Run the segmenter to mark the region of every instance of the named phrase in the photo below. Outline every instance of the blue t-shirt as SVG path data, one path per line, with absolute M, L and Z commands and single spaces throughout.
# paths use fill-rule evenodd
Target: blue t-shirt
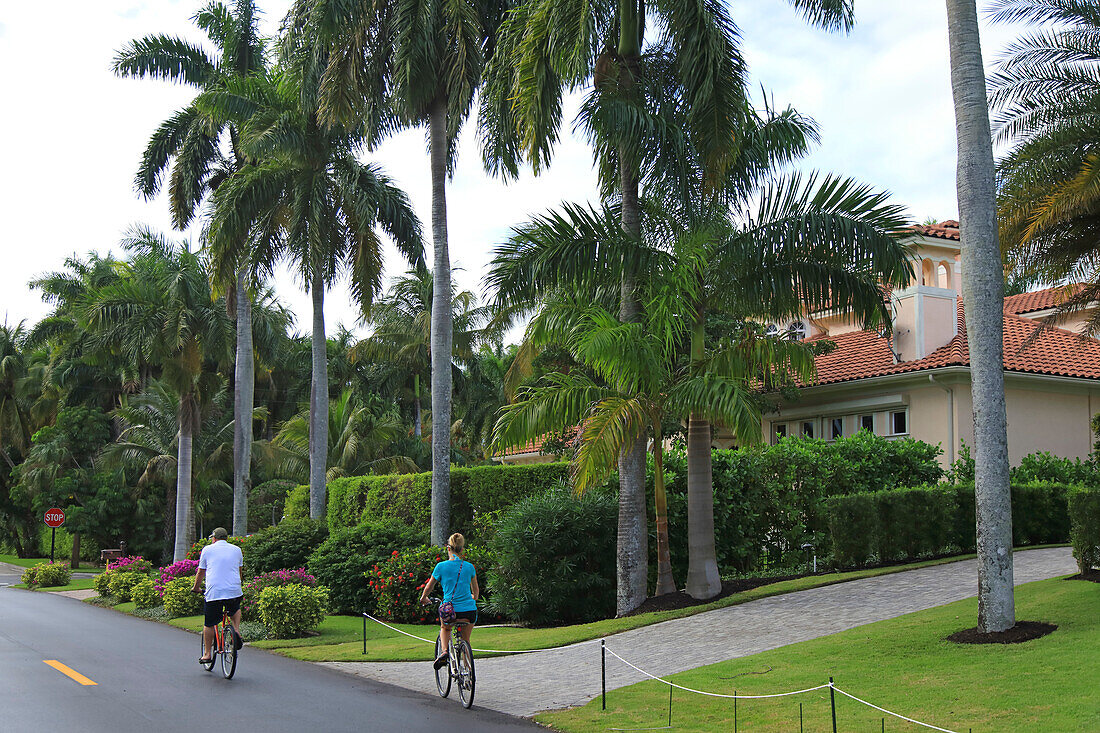
M 471 582 L 476 575 L 476 570 L 472 564 L 457 558 L 439 562 L 432 571 L 432 577 L 436 579 L 443 591 L 443 602 L 451 601 L 456 612 L 469 611 L 474 611 L 477 607 L 471 593 Z

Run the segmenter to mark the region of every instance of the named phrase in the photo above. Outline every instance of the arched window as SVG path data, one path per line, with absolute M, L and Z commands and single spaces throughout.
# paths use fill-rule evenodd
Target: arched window
M 934 286 L 935 282 L 934 263 L 929 259 L 924 259 L 921 263 L 921 270 L 922 280 L 921 284 L 927 286 Z
M 951 273 L 951 266 L 947 261 L 939 263 L 936 269 L 936 286 L 941 288 L 950 289 L 952 288 Z
M 794 321 L 787 328 L 786 334 L 788 339 L 792 341 L 803 340 L 807 334 L 806 325 L 800 321 Z

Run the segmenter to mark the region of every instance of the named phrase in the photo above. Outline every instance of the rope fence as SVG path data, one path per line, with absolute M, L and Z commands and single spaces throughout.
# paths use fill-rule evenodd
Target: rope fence
M 471 647 L 472 651 L 481 653 L 504 654 L 527 654 L 532 653 L 556 651 L 586 644 L 594 644 L 596 640 L 588 640 L 558 647 L 535 649 L 513 650 L 479 649 Z M 363 613 L 364 618 L 375 622 L 386 628 L 410 638 L 430 644 L 434 646 L 436 640 L 416 636 L 388 624 L 366 613 Z M 364 650 L 365 648 L 365 631 L 364 633 Z

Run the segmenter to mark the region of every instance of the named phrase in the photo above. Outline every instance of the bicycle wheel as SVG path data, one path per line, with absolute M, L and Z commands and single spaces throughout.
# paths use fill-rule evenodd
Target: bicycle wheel
M 223 649 L 221 657 L 221 663 L 223 675 L 226 679 L 232 679 L 235 670 L 238 654 L 233 638 L 232 629 L 230 625 L 226 624 L 222 629 L 222 634 L 221 634 Z
M 210 661 L 202 664 L 201 666 L 208 672 L 213 670 L 216 657 L 216 643 L 215 645 L 215 653 L 211 657 Z M 200 659 L 206 654 L 206 648 L 205 641 L 201 632 L 200 633 L 200 642 L 201 646 Z
M 456 646 L 458 674 L 458 683 L 460 699 L 463 705 L 467 709 L 471 707 L 474 699 L 475 683 L 474 662 L 471 648 L 466 641 L 460 639 Z
M 448 664 L 434 670 L 437 689 L 440 696 L 446 698 L 449 694 L 451 686 L 451 676 Z M 438 635 L 435 644 L 435 654 L 433 661 L 438 658 L 441 648 L 441 641 Z

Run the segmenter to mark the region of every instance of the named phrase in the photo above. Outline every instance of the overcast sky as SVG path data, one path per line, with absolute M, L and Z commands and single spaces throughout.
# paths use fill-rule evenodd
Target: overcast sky
M 172 231 L 165 197 L 145 202 L 134 193 L 133 178 L 146 140 L 159 123 L 191 98 L 193 91 L 161 82 L 115 78 L 109 69 L 114 53 L 130 39 L 158 32 L 202 40 L 189 18 L 203 4 L 194 0 L 65 0 L 49 3 L 6 3 L 0 22 L 0 151 L 0 319 L 33 323 L 49 310 L 27 283 L 34 276 L 61 268 L 67 255 L 115 250 L 122 234 L 136 222 Z M 954 124 L 949 79 L 944 1 L 857 0 L 857 26 L 848 37 L 810 29 L 782 0 L 731 0 L 730 7 L 743 35 L 743 46 L 755 88 L 764 87 L 780 108 L 789 104 L 819 122 L 823 143 L 800 167 L 846 174 L 891 192 L 916 220 L 956 218 Z M 517 222 L 561 202 L 595 198 L 596 184 L 587 146 L 567 131 L 549 172 L 506 185 L 484 174 L 472 129 L 462 135 L 458 171 L 448 190 L 450 248 L 458 285 L 478 292 L 491 251 Z M 423 130 L 401 133 L 370 154 L 409 194 L 422 221 L 430 221 L 430 182 Z M 309 300 L 294 277 L 283 271 L 276 279 L 277 293 L 296 314 L 299 331 L 309 328 Z M 340 322 L 352 328 L 357 316 L 341 283 L 325 299 L 330 334 Z M 1017 30 L 983 25 L 983 45 L 987 67 Z M 259 0 L 266 30 L 272 33 L 289 5 L 289 0 Z M 391 251 L 386 275 L 399 273 L 404 264 Z M 174 235 L 197 244 L 197 229 Z

